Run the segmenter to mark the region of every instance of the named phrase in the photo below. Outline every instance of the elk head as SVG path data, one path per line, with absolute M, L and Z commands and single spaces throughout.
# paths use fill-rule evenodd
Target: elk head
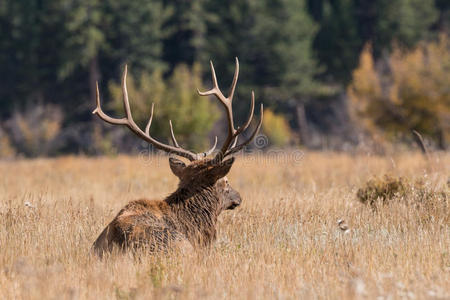
M 234 157 L 219 163 L 215 163 L 209 160 L 204 160 L 197 163 L 192 163 L 188 165 L 178 159 L 170 157 L 169 160 L 170 167 L 172 171 L 180 180 L 179 186 L 182 188 L 196 186 L 200 188 L 206 187 L 214 185 L 219 192 L 218 196 L 220 204 L 219 209 L 220 211 L 228 209 L 233 209 L 241 204 L 241 198 L 238 192 L 232 188 L 226 176 L 234 162 Z
M 233 119 L 232 102 L 237 82 L 239 71 L 239 63 L 236 57 L 236 67 L 229 95 L 225 97 L 219 88 L 213 64 L 214 63 L 210 62 L 212 76 L 213 88 L 205 92 L 198 91 L 199 95 L 204 96 L 215 95 L 225 109 L 227 120 L 227 130 L 228 134 L 222 146 L 213 157 L 209 157 L 214 151 L 217 145 L 217 136 L 212 148 L 202 153 L 197 153 L 184 149 L 180 147 L 175 137 L 171 120 L 169 122 L 171 138 L 173 145 L 165 144 L 153 138 L 150 134 L 150 129 L 153 117 L 154 105 L 152 104 L 149 120 L 144 130 L 138 127 L 134 121 L 131 112 L 126 84 L 127 66 L 125 68 L 122 79 L 123 100 L 124 108 L 126 114 L 126 118 L 113 118 L 105 114 L 101 108 L 98 84 L 97 85 L 97 106 L 93 113 L 97 115 L 104 121 L 114 125 L 125 125 L 140 138 L 151 144 L 156 148 L 170 154 L 169 162 L 172 172 L 180 179 L 179 188 L 200 189 L 211 187 L 213 186 L 218 193 L 218 197 L 220 201 L 220 210 L 227 209 L 233 209 L 241 203 L 241 199 L 239 193 L 230 186 L 226 177 L 234 161 L 234 158 L 226 158 L 239 151 L 251 142 L 258 132 L 261 126 L 263 117 L 263 107 L 261 104 L 261 117 L 256 127 L 248 139 L 238 145 L 238 138 L 240 134 L 248 128 L 253 118 L 255 102 L 253 90 L 251 97 L 251 106 L 249 116 L 247 120 L 241 127 L 235 128 Z M 176 155 L 187 159 L 191 162 L 188 166 L 182 161 L 171 156 Z

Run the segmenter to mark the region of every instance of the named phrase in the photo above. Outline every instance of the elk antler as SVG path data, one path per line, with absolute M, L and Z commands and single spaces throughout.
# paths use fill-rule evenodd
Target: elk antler
M 228 127 L 228 135 L 221 149 L 216 157 L 222 160 L 225 156 L 230 155 L 240 150 L 254 139 L 262 124 L 263 116 L 263 106 L 261 103 L 261 115 L 259 123 L 249 138 L 242 143 L 236 146 L 238 137 L 243 131 L 247 129 L 253 118 L 254 108 L 255 104 L 254 93 L 252 90 L 251 105 L 249 116 L 245 124 L 242 126 L 235 129 L 234 125 L 232 107 L 232 102 L 239 74 L 239 62 L 236 56 L 236 64 L 234 76 L 228 97 L 225 97 L 221 91 L 218 84 L 217 79 L 212 61 L 210 61 L 211 70 L 212 76 L 213 88 L 205 92 L 201 92 L 198 90 L 199 95 L 204 96 L 212 95 L 216 96 L 223 105 L 227 113 Z
M 184 157 L 192 161 L 201 159 L 211 154 L 214 150 L 217 144 L 217 138 L 216 136 L 214 146 L 206 152 L 200 153 L 195 153 L 184 149 L 179 146 L 175 138 L 171 120 L 169 122 L 171 136 L 174 146 L 171 146 L 160 142 L 153 138 L 149 133 L 151 124 L 153 118 L 154 104 L 152 104 L 150 117 L 145 129 L 145 132 L 140 129 L 134 121 L 131 112 L 126 84 L 127 68 L 125 64 L 122 80 L 123 99 L 124 109 L 126 113 L 126 117 L 120 119 L 111 117 L 105 114 L 101 108 L 98 81 L 96 84 L 96 100 L 97 106 L 93 113 L 99 116 L 105 122 L 115 125 L 125 125 L 140 138 L 151 144 L 156 148 L 169 153 Z

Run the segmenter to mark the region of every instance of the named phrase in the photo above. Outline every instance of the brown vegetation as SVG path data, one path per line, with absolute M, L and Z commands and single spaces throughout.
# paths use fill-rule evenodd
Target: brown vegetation
M 428 163 L 421 154 L 397 154 L 392 157 L 383 157 L 326 153 L 304 153 L 300 162 L 289 152 L 280 157 L 256 156 L 238 157 L 228 177 L 244 199 L 238 209 L 219 215 L 217 239 L 208 252 L 187 253 L 177 252 L 167 255 L 150 255 L 144 251 L 139 257 L 113 254 L 102 260 L 90 255 L 90 248 L 98 233 L 128 201 L 150 195 L 162 199 L 169 190 L 176 190 L 177 180 L 170 172 L 167 157 L 143 157 L 89 158 L 69 157 L 0 163 L 0 222 L 0 299 L 111 299 L 180 298 L 184 299 L 275 298 L 336 298 L 391 298 L 442 299 L 450 297 L 450 245 L 448 211 L 437 211 L 431 214 L 424 210 L 395 201 L 374 211 L 356 200 L 356 191 L 374 176 L 387 173 L 413 181 L 421 177 L 431 186 L 441 187 L 446 184 L 450 173 L 450 154 L 430 155 L 436 167 L 429 171 Z M 350 230 L 345 234 L 337 225 L 338 219 L 344 219 Z
M 428 182 L 426 178 L 419 178 L 412 180 L 402 177 L 394 177 L 386 174 L 383 178 L 377 177 L 371 179 L 362 187 L 357 192 L 357 197 L 361 202 L 369 205 L 373 208 L 377 208 L 381 205 L 388 205 L 395 201 L 399 202 L 406 205 L 410 205 L 418 209 L 423 209 L 425 215 L 432 216 L 435 212 L 439 215 L 444 215 L 450 211 L 450 187 L 446 184 L 441 182 L 437 187 L 435 184 Z M 442 220 L 446 223 L 450 223 L 450 214 L 447 214 L 447 217 Z

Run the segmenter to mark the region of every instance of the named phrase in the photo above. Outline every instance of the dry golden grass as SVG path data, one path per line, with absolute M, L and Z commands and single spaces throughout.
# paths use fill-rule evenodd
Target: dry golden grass
M 232 184 L 242 195 L 243 203 L 237 210 L 224 212 L 220 217 L 218 239 L 211 250 L 198 253 L 173 253 L 167 256 L 140 255 L 136 257 L 115 254 L 101 261 L 89 254 L 91 244 L 103 228 L 128 201 L 142 197 L 163 197 L 176 188 L 176 179 L 170 172 L 166 158 L 153 158 L 151 162 L 144 162 L 140 157 L 92 158 L 69 157 L 0 163 L 0 299 L 48 299 L 175 298 L 190 299 L 279 298 L 288 299 L 333 298 L 450 298 L 450 244 L 449 203 L 436 203 L 435 209 L 429 210 L 397 202 L 374 211 L 356 200 L 356 191 L 372 176 L 388 173 L 413 179 L 425 177 L 427 184 L 446 189 L 450 171 L 450 154 L 433 155 L 431 165 L 418 154 L 403 154 L 393 157 L 354 156 L 330 153 L 306 153 L 299 162 L 288 155 L 282 158 L 254 157 L 239 157 L 229 176 Z M 351 230 L 345 234 L 337 225 L 337 219 L 345 219 Z

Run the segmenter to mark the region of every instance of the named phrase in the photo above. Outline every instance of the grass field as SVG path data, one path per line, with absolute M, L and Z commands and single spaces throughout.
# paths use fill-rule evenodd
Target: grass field
M 238 209 L 222 213 L 218 226 L 218 238 L 211 250 L 198 253 L 174 253 L 164 256 L 149 256 L 113 255 L 101 261 L 89 253 L 92 243 L 104 227 L 128 201 L 141 197 L 153 198 L 164 197 L 176 188 L 177 180 L 170 172 L 166 157 L 144 158 L 140 157 L 84 158 L 76 157 L 0 162 L 0 285 L 0 299 L 173 299 L 227 299 L 242 298 L 263 299 L 366 298 L 393 299 L 450 299 L 450 203 L 440 203 L 428 208 L 398 202 L 373 210 L 357 201 L 355 192 L 373 176 L 381 176 L 387 173 L 411 179 L 422 178 L 428 185 L 448 191 L 450 172 L 450 154 L 434 154 L 429 163 L 419 154 L 413 153 L 387 157 L 325 153 L 306 153 L 300 157 L 287 153 L 279 157 L 257 156 L 239 157 L 229 176 L 232 186 L 241 193 L 244 202 Z M 337 219 L 344 219 L 351 229 L 345 233 L 339 229 Z

